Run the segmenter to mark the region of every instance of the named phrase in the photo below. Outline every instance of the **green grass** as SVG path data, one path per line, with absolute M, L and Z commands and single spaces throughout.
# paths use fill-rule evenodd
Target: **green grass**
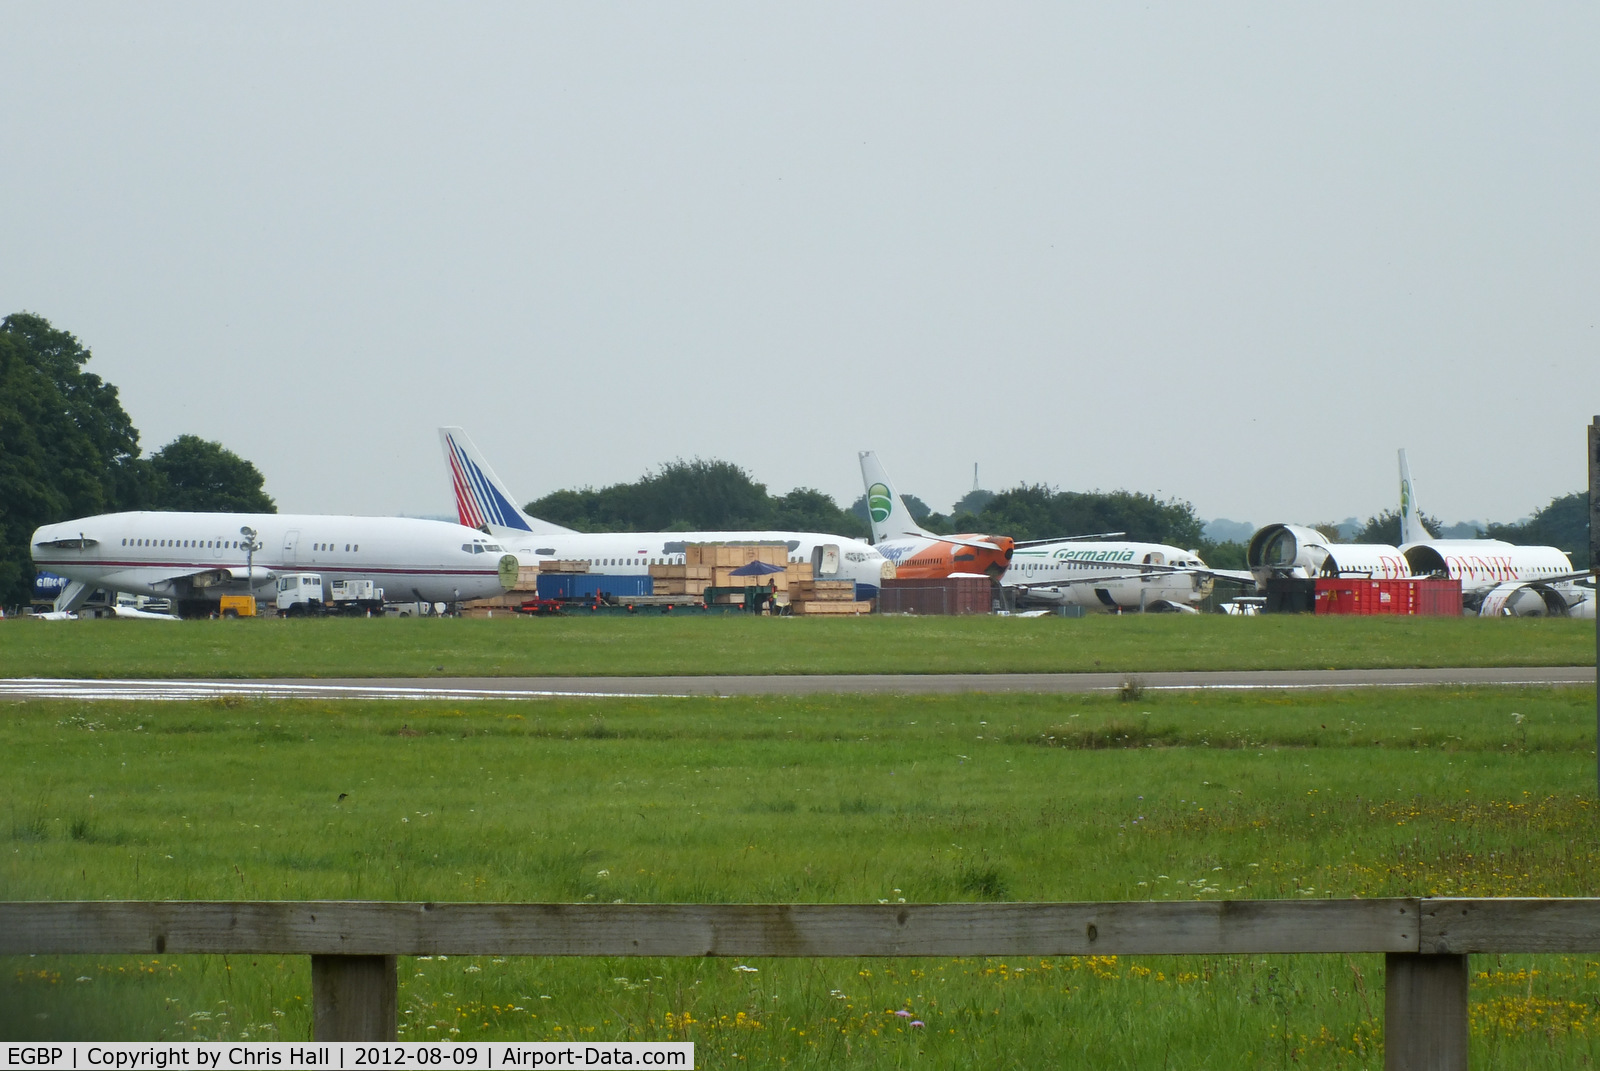
M 1239 619 L 1215 615 L 1098 615 L 1080 619 L 862 617 L 846 619 L 645 616 L 638 617 L 566 618 L 192 621 L 177 624 L 121 621 L 49 623 L 26 620 L 0 623 L 0 676 L 145 677 L 656 675 L 660 674 L 969 673 L 1548 665 L 1594 664 L 1595 628 L 1593 621 L 1453 618 L 1338 618 L 1279 615 Z
M 0 773 L 0 878 L 6 898 L 320 898 L 699 902 L 1163 899 L 1412 895 L 1592 895 L 1600 880 L 1594 837 L 1594 692 L 1588 689 L 1405 690 L 1305 695 L 1160 693 L 1129 703 L 1109 697 L 970 696 L 488 702 L 462 705 L 266 702 L 159 704 L 20 703 L 6 707 L 0 741 L 11 758 Z M 403 959 L 403 1038 L 692 1038 L 701 1066 L 1380 1067 L 1381 956 L 798 961 L 652 960 Z M 6 1035 L 303 1038 L 309 1033 L 306 960 L 263 957 L 42 957 L 6 961 Z M 1473 1007 L 1475 1060 L 1510 1067 L 1575 1066 L 1600 1054 L 1600 965 L 1578 957 L 1477 957 Z

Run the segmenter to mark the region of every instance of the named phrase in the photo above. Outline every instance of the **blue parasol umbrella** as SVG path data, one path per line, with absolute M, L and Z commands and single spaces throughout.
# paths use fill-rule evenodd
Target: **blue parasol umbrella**
M 730 576 L 760 576 L 784 571 L 784 567 L 758 561 L 754 561 L 744 566 L 730 571 Z

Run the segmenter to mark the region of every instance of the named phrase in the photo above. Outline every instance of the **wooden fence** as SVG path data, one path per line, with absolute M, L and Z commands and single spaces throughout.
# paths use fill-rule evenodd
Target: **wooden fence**
M 1578 953 L 1600 951 L 1600 899 L 1391 898 L 1363 900 L 841 905 L 648 905 L 351 902 L 111 901 L 0 903 L 0 954 L 306 954 L 312 956 L 313 1032 L 318 1041 L 387 1041 L 397 1035 L 397 955 L 777 957 L 920 957 L 1386 953 L 1385 1068 L 1396 1071 L 1466 1068 L 1470 953 Z

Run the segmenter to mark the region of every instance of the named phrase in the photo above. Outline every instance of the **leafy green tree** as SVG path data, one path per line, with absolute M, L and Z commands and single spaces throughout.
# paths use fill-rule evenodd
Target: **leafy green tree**
M 696 458 L 672 462 L 632 483 L 617 484 L 598 489 L 559 490 L 526 504 L 528 514 L 581 531 L 659 531 L 780 529 L 852 535 L 865 532 L 865 525 L 841 510 L 830 496 L 811 488 L 798 488 L 777 498 L 739 466 L 728 462 Z
M 995 497 L 995 493 L 987 490 L 975 489 L 964 496 L 953 505 L 951 512 L 953 518 L 966 514 L 975 515 L 981 512 Z
M 1374 543 L 1398 546 L 1401 542 L 1401 519 L 1398 511 L 1386 509 L 1375 516 L 1369 517 L 1364 525 L 1351 541 L 1355 543 Z M 1423 512 L 1421 518 L 1426 528 L 1431 532 L 1438 533 L 1444 525 L 1438 519 Z
M 678 460 L 664 465 L 657 472 L 647 475 L 636 485 L 635 499 L 640 527 L 647 530 L 665 529 L 670 525 L 679 524 L 690 530 L 739 530 L 765 527 L 773 508 L 765 486 L 757 482 L 743 469 L 729 462 L 696 458 L 690 461 Z
M 39 525 L 83 515 L 139 507 L 147 491 L 147 471 L 139 457 L 138 433 L 120 404 L 116 388 L 82 369 L 92 356 L 76 338 L 33 313 L 16 313 L 0 321 L 0 604 L 19 604 L 29 599 L 34 572 L 28 539 Z
M 1130 540 L 1170 543 L 1187 549 L 1198 548 L 1203 539 L 1202 526 L 1191 504 L 1174 500 L 1162 501 L 1149 494 L 1124 491 L 1106 492 L 1061 492 L 1044 485 L 1024 485 L 998 493 L 977 516 L 977 530 L 1008 535 L 1021 540 L 1045 539 L 1114 531 L 1123 531 Z
M 160 510 L 274 513 L 277 505 L 263 490 L 264 478 L 254 464 L 240 457 L 219 443 L 185 433 L 150 457 L 152 507 Z
M 1576 568 L 1585 569 L 1591 566 L 1589 550 L 1589 495 L 1585 490 L 1554 499 L 1525 523 L 1506 525 L 1491 523 L 1486 527 L 1488 537 L 1521 544 L 1554 546 L 1567 552 Z
M 855 515 L 840 508 L 832 497 L 821 491 L 809 488 L 798 488 L 774 500 L 770 527 L 780 530 L 820 532 L 867 539 L 869 533 L 868 526 Z
M 1248 568 L 1247 557 L 1247 545 L 1236 541 L 1228 541 L 1214 542 L 1203 539 L 1196 548 L 1207 565 L 1214 569 L 1244 570 Z

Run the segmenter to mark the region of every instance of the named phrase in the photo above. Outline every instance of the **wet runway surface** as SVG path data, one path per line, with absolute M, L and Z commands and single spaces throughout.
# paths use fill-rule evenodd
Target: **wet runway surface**
M 581 697 L 659 697 L 828 694 L 942 694 L 988 692 L 1052 694 L 1115 691 L 1133 679 L 1146 690 L 1307 690 L 1450 685 L 1507 686 L 1595 686 L 1596 667 L 1460 668 L 1049 674 L 789 675 L 649 677 L 586 677 L 191 680 L 132 679 L 104 680 L 27 678 L 0 680 L 0 699 L 72 698 L 86 700 L 209 700 L 222 698 L 383 699 L 455 701 Z

